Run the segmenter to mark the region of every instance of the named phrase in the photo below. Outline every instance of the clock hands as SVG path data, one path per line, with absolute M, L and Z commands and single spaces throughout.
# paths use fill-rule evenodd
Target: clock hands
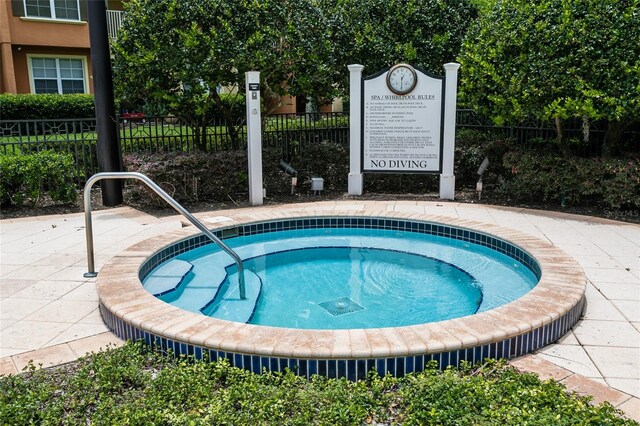
M 416 74 L 410 66 L 403 64 L 398 65 L 394 66 L 387 76 L 387 84 L 392 92 L 402 95 L 409 93 L 414 87 L 416 83 Z

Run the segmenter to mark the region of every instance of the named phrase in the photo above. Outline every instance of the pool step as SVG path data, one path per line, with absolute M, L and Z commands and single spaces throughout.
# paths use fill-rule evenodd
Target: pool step
M 250 270 L 245 270 L 245 287 L 246 299 L 240 299 L 239 294 L 238 277 L 237 272 L 230 274 L 218 295 L 201 309 L 202 314 L 210 316 L 214 313 L 216 318 L 237 322 L 246 323 L 250 321 L 253 315 L 262 286 L 262 282 L 259 276 Z
M 204 302 L 215 299 L 220 290 L 227 278 L 227 272 L 226 268 L 220 265 L 207 265 L 203 269 L 202 265 L 196 274 L 192 271 L 185 276 L 180 284 L 175 290 L 165 293 L 160 299 L 183 309 L 198 313 Z
M 177 259 L 170 259 L 162 264 L 148 276 L 144 283 L 144 288 L 156 297 L 163 295 L 176 289 L 182 281 L 186 275 L 190 272 L 193 267 L 191 263 Z

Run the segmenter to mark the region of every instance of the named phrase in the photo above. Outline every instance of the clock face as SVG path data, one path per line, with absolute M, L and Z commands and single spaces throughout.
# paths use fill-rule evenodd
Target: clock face
M 394 93 L 402 95 L 409 93 L 415 88 L 417 81 L 417 75 L 414 69 L 410 65 L 404 64 L 397 64 L 390 69 L 387 74 L 387 86 Z

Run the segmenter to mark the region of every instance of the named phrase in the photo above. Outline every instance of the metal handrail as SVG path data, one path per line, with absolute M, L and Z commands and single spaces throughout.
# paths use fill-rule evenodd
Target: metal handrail
M 241 299 L 246 299 L 245 289 L 244 268 L 241 258 L 230 248 L 217 237 L 203 224 L 198 220 L 154 182 L 149 178 L 143 174 L 135 172 L 100 172 L 89 178 L 85 185 L 84 192 L 84 198 L 85 220 L 88 266 L 89 271 L 83 275 L 88 278 L 97 276 L 94 263 L 94 253 L 91 212 L 92 211 L 91 200 L 91 188 L 97 182 L 103 179 L 136 179 L 142 181 L 161 197 L 177 211 L 185 217 L 209 238 L 234 259 L 238 269 L 239 277 L 239 290 Z

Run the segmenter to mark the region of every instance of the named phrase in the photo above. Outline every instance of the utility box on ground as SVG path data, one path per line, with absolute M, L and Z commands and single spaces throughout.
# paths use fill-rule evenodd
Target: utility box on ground
M 324 190 L 324 179 L 320 177 L 315 177 L 311 178 L 311 190 L 315 193 L 319 192 Z

